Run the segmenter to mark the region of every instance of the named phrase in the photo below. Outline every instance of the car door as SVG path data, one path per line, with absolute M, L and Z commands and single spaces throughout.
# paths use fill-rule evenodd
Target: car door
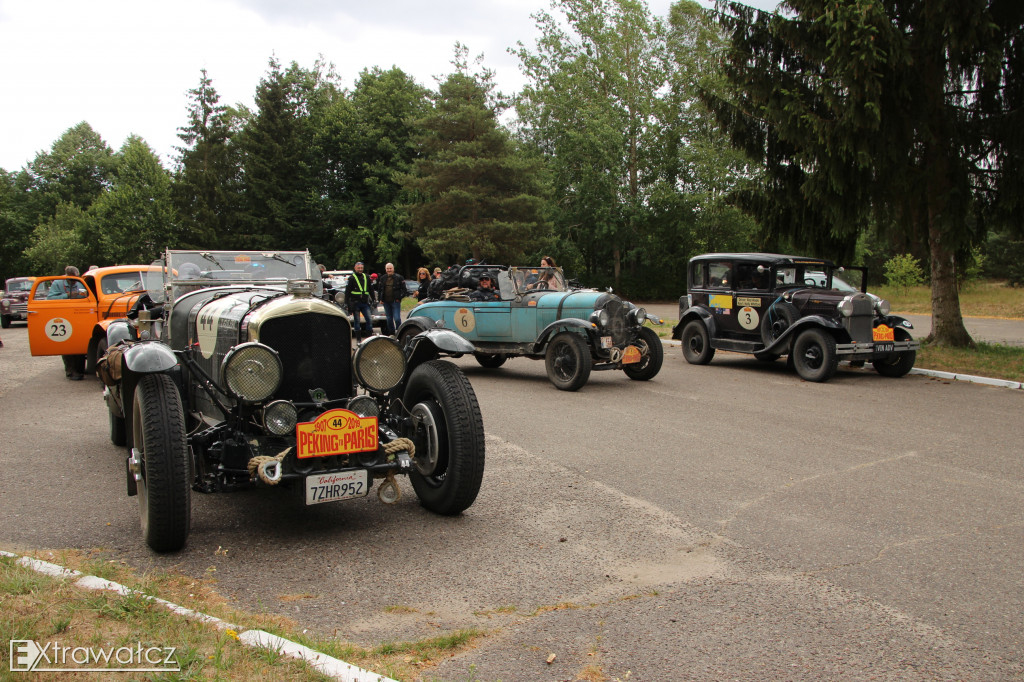
M 773 295 L 770 289 L 771 274 L 768 265 L 749 262 L 738 261 L 734 263 L 732 285 L 732 320 L 735 325 L 733 329 L 738 335 L 757 341 L 761 339 L 760 327 L 763 322 L 763 315 L 773 301 Z
M 97 299 L 80 277 L 49 277 L 36 279 L 28 300 L 28 330 L 31 356 L 86 355 L 93 327 L 97 320 Z M 48 298 L 42 292 L 52 291 L 55 286 L 68 297 Z

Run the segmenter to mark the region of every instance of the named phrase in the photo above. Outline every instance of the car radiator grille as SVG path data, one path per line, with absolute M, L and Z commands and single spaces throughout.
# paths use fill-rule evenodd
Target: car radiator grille
M 620 300 L 611 300 L 606 303 L 604 309 L 609 315 L 609 322 L 608 326 L 604 331 L 608 333 L 612 336 L 613 344 L 618 347 L 624 346 L 627 342 L 629 338 L 627 330 L 626 315 L 626 309 Z
M 281 386 L 275 394 L 276 398 L 304 402 L 310 401 L 310 389 L 320 388 L 326 391 L 328 399 L 336 399 L 350 396 L 352 392 L 351 353 L 351 332 L 348 321 L 342 317 L 315 313 L 306 313 L 267 320 L 260 328 L 260 341 L 273 348 L 279 353 L 284 368 L 284 377 Z

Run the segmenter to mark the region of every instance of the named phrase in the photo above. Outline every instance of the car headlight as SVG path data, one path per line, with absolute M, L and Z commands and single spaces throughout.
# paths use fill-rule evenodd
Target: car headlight
M 880 315 L 885 316 L 889 314 L 891 309 L 890 303 L 884 299 L 878 298 L 875 302 L 875 307 L 877 311 Z
M 227 353 L 222 364 L 222 375 L 224 384 L 230 394 L 246 402 L 259 402 L 267 399 L 277 390 L 282 380 L 283 370 L 279 355 L 271 348 L 256 341 L 238 345 Z
M 284 436 L 294 432 L 297 421 L 297 410 L 291 402 L 283 400 L 278 400 L 270 403 L 263 408 L 263 419 L 265 428 L 268 433 L 278 436 Z
M 608 327 L 610 322 L 610 314 L 604 309 L 599 310 L 595 310 L 590 316 L 589 322 L 601 329 L 604 329 Z
M 638 325 L 643 326 L 646 321 L 647 317 L 647 312 L 643 307 L 638 307 L 633 310 L 633 314 L 634 322 Z
M 375 336 L 360 345 L 353 356 L 353 368 L 356 379 L 363 386 L 369 390 L 377 392 L 386 392 L 397 386 L 404 376 L 406 368 L 406 358 L 397 341 L 388 337 Z
M 854 306 L 852 298 L 848 296 L 837 304 L 837 308 L 841 315 L 845 317 L 849 317 L 853 315 Z
M 353 397 L 349 402 L 347 408 L 348 409 L 361 417 L 379 417 L 380 410 L 377 401 L 371 397 L 366 395 Z

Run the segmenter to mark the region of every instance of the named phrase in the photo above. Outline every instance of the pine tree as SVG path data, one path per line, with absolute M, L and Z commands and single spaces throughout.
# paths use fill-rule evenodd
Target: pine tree
M 402 176 L 403 186 L 421 196 L 422 201 L 410 205 L 413 232 L 427 257 L 442 262 L 466 255 L 495 262 L 518 262 L 532 247 L 544 228 L 542 216 L 543 201 L 538 180 L 541 171 L 538 163 L 517 152 L 507 132 L 499 126 L 495 104 L 490 99 L 494 89 L 493 74 L 490 70 L 469 74 L 465 48 L 458 44 L 454 63 L 456 70 L 441 83 L 432 112 L 417 123 L 424 131 L 421 141 L 422 157 L 416 161 L 413 173 Z

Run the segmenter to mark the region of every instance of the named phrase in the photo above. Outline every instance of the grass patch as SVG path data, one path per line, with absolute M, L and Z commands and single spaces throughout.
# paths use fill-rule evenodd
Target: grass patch
M 69 581 L 38 574 L 7 557 L 0 557 L 0 638 L 58 642 L 65 647 L 112 647 L 132 645 L 177 647 L 175 658 L 182 672 L 153 675 L 145 679 L 172 680 L 249 680 L 254 679 L 299 680 L 327 679 L 302 662 L 273 650 L 250 648 L 238 642 L 238 632 L 226 631 L 180 617 L 140 595 L 128 595 L 78 588 Z M 102 559 L 99 551 L 35 551 L 35 558 L 108 579 L 145 594 L 158 597 L 237 625 L 239 630 L 261 629 L 305 645 L 315 650 L 397 680 L 419 680 L 426 671 L 473 644 L 486 633 L 475 629 L 465 629 L 415 642 L 386 642 L 371 648 L 309 634 L 290 619 L 269 614 L 252 614 L 232 608 L 227 601 L 213 590 L 213 579 L 197 579 L 175 573 L 138 574 L 123 562 Z M 52 679 L 78 679 L 58 672 Z
M 984 281 L 970 284 L 961 291 L 959 296 L 962 315 L 970 317 L 989 317 L 1019 319 L 1024 319 L 1024 288 L 1007 286 L 1004 281 Z M 931 315 L 931 291 L 929 286 L 916 286 L 905 290 L 897 287 L 882 286 L 870 291 L 890 302 L 893 313 L 916 314 Z
M 979 342 L 974 349 L 951 348 L 923 343 L 917 354 L 916 367 L 1020 382 L 1024 380 L 1024 348 Z

